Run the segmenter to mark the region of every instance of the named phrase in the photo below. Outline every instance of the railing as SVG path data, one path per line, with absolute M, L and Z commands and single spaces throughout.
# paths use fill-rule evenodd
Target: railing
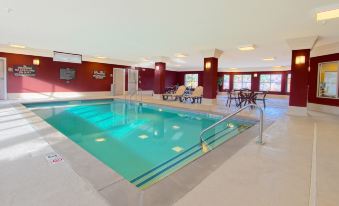
M 258 143 L 256 144 L 263 144 L 262 136 L 263 134 L 263 111 L 258 105 L 254 104 L 249 104 L 231 114 L 226 116 L 217 122 L 205 129 L 200 133 L 200 144 L 202 148 L 202 149 L 206 151 L 206 145 L 208 148 L 208 144 L 204 145 L 203 135 L 208 131 L 213 128 L 214 128 L 220 124 L 244 110 L 249 107 L 254 107 L 258 110 L 260 111 L 260 115 L 259 132 L 259 136 L 256 142 Z
M 129 100 L 129 102 L 130 104 L 133 96 L 138 94 L 139 92 L 140 96 L 140 103 L 142 103 L 143 99 L 142 93 L 142 89 L 139 88 L 139 89 L 135 91 L 130 95 Z M 126 95 L 125 97 L 125 102 L 126 100 Z M 136 100 L 138 101 L 137 97 Z

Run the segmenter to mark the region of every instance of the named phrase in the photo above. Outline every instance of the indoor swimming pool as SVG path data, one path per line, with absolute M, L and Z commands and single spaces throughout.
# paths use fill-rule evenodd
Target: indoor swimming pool
M 204 154 L 200 142 L 200 134 L 202 130 L 220 120 L 222 116 L 208 113 L 196 112 L 150 104 L 143 104 L 121 100 L 105 99 L 107 100 L 91 100 L 36 103 L 23 104 L 28 108 L 70 139 L 139 188 L 144 189 L 159 181 Z M 247 119 L 234 118 L 216 127 L 205 134 L 203 138 L 208 147 L 212 149 L 254 125 L 255 121 Z

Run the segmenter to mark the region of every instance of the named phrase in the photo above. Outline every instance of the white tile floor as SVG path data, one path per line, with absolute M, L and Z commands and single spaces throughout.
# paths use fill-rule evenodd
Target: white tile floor
M 337 160 L 339 156 L 339 117 L 312 112 L 308 117 L 300 117 L 286 116 L 287 104 L 287 99 L 269 99 L 265 113 L 267 122 L 276 121 L 265 132 L 265 146 L 257 145 L 252 141 L 243 147 L 223 163 L 198 185 L 174 204 L 178 206 L 201 205 L 285 205 L 309 205 L 310 200 L 315 202 L 319 205 L 330 206 L 338 205 L 339 199 L 339 164 Z M 120 188 L 105 190 L 105 194 L 96 191 L 107 183 L 107 176 L 99 179 L 97 185 L 90 184 L 88 180 L 75 172 L 76 167 L 87 167 L 83 164 L 74 165 L 74 161 L 67 160 L 55 165 L 49 165 L 45 158 L 45 154 L 55 150 L 53 144 L 46 140 L 47 131 L 36 131 L 36 127 L 32 128 L 32 122 L 39 125 L 41 120 L 25 110 L 3 102 L 0 106 L 0 196 L 1 206 L 18 205 L 109 205 L 107 198 Z M 146 96 L 145 101 L 190 109 L 194 109 L 215 112 L 228 113 L 235 110 L 234 106 L 225 110 L 222 97 L 218 99 L 218 104 L 213 106 L 199 105 L 192 105 L 161 101 Z M 314 195 L 310 195 L 311 181 L 314 186 L 312 190 Z M 316 144 L 315 151 L 313 143 L 316 137 Z M 315 169 L 312 174 L 312 164 Z M 96 178 L 94 174 L 90 178 Z

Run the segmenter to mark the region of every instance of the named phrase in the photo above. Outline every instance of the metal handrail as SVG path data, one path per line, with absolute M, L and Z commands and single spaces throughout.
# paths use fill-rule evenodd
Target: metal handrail
M 140 90 L 140 103 L 142 103 L 143 98 L 142 93 L 142 89 L 138 88 L 139 89 L 135 91 L 130 95 L 129 100 L 130 104 L 131 102 L 132 96 L 136 95 L 136 93 L 137 95 Z
M 263 134 L 263 112 L 262 108 L 255 104 L 249 104 L 231 114 L 226 116 L 217 122 L 205 129 L 200 133 L 200 142 L 202 149 L 203 147 L 203 142 L 204 144 L 203 136 L 207 131 L 211 129 L 216 127 L 218 125 L 222 123 L 228 119 L 232 117 L 249 107 L 254 107 L 260 111 L 260 115 L 259 132 L 259 136 L 256 142 L 258 144 L 263 144 L 262 136 Z

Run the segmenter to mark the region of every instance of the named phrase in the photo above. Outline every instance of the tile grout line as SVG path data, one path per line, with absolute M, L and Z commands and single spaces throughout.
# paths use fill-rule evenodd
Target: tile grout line
M 311 173 L 310 192 L 309 202 L 309 206 L 316 206 L 317 204 L 317 187 L 316 189 L 317 181 L 317 176 L 316 171 L 317 173 L 316 166 L 317 168 L 316 160 L 317 162 L 316 156 L 317 156 L 316 152 L 317 148 L 317 125 L 315 121 L 314 123 L 314 134 L 313 145 L 312 154 Z

